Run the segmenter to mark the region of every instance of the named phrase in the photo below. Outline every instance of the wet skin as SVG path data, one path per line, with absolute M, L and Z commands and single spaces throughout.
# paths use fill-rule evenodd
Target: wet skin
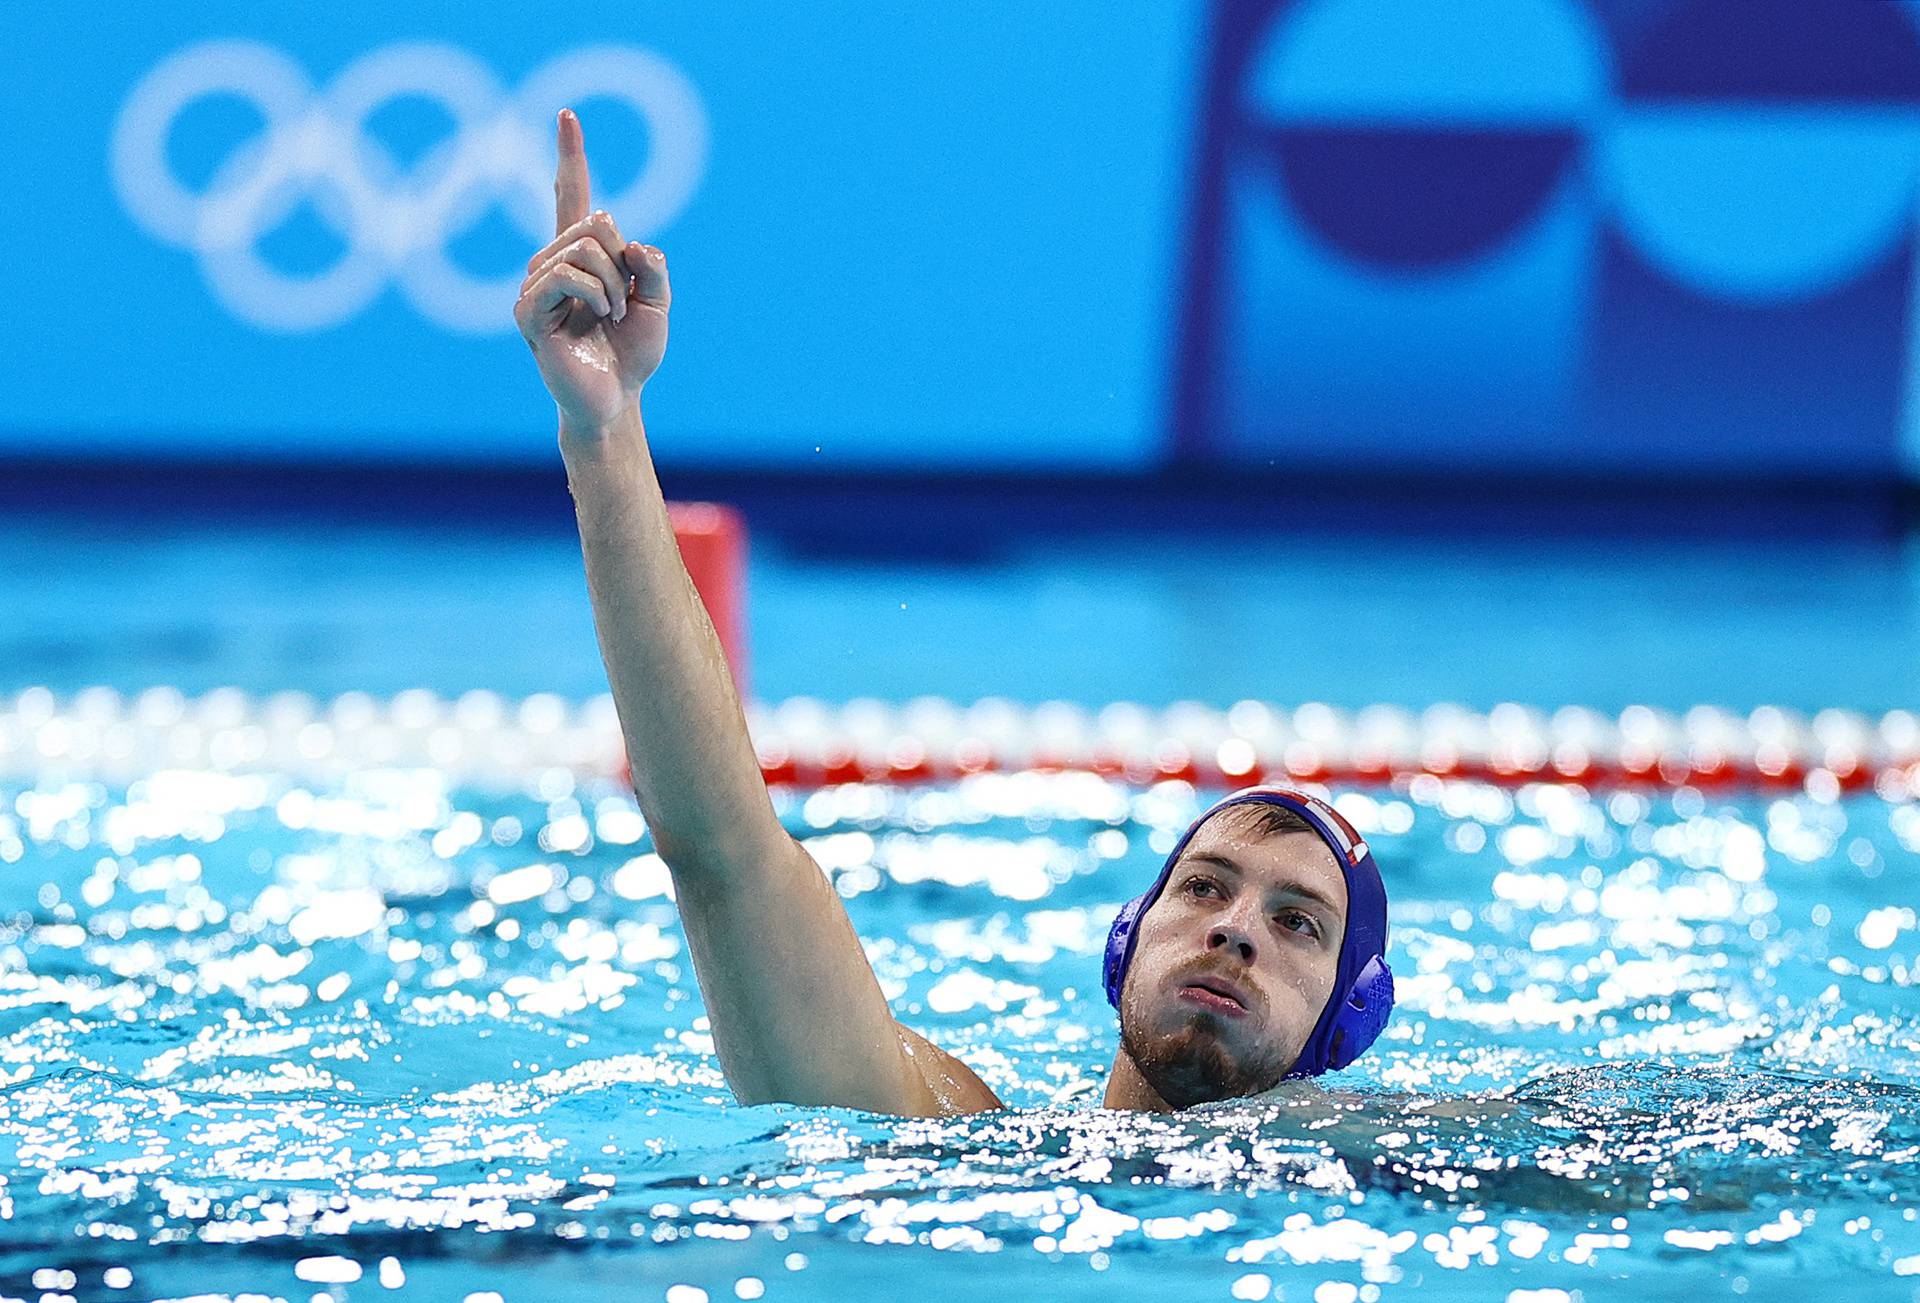
M 789 1101 L 918 1116 L 952 1115 L 1004 1107 L 977 1072 L 895 1020 L 838 893 L 774 811 L 719 642 L 683 566 L 653 464 L 639 397 L 664 356 L 672 295 L 662 252 L 626 239 L 607 213 L 592 211 L 583 133 L 570 110 L 556 122 L 556 237 L 530 259 L 514 316 L 557 408 L 559 440 L 579 525 L 589 593 L 640 809 L 669 871 L 722 1068 L 741 1103 Z M 1122 1042 L 1104 1098 L 1108 1107 L 1159 1110 L 1264 1090 L 1291 1067 L 1330 992 L 1345 915 L 1345 882 L 1330 852 L 1311 832 L 1254 837 L 1233 808 L 1207 821 L 1163 898 L 1146 914 L 1123 1003 Z
M 1332 994 L 1346 918 L 1347 881 L 1332 851 L 1313 832 L 1295 831 L 1260 838 L 1251 831 L 1252 811 L 1232 806 L 1211 818 L 1193 837 L 1162 892 L 1143 917 L 1121 999 L 1122 1057 L 1167 1108 L 1256 1093 L 1276 1085 L 1293 1066 Z M 1116 1062 L 1116 1078 L 1130 1075 Z

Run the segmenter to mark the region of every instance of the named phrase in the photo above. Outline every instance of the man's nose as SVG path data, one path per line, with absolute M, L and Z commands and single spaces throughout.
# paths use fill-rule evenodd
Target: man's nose
M 1251 965 L 1256 957 L 1255 934 L 1254 926 L 1238 910 L 1217 918 L 1209 929 L 1208 949 L 1231 948 L 1242 964 Z

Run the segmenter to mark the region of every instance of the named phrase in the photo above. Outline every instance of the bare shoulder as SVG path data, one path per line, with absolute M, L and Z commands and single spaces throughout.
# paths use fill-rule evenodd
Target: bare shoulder
M 976 1073 L 958 1058 L 934 1045 L 918 1033 L 896 1022 L 902 1044 L 910 1061 L 915 1065 L 932 1096 L 938 1113 L 944 1116 L 1000 1110 L 1006 1106 Z

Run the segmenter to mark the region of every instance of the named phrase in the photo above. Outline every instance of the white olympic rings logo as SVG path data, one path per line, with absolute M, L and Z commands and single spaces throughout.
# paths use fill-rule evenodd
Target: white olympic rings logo
M 223 39 L 183 48 L 146 74 L 125 103 L 112 133 L 110 171 L 119 197 L 134 220 L 157 239 L 195 252 L 209 288 L 236 315 L 264 329 L 290 333 L 319 330 L 348 320 L 369 305 L 392 278 L 418 312 L 449 329 L 470 335 L 509 331 L 523 267 L 499 278 L 477 278 L 455 265 L 446 246 L 496 203 L 538 245 L 552 238 L 553 121 L 559 108 L 591 98 L 609 98 L 632 108 L 649 126 L 649 158 L 631 185 L 594 201 L 622 218 L 635 239 L 657 231 L 685 209 L 706 167 L 709 125 L 698 95 L 686 77 L 658 55 L 628 46 L 596 46 L 565 52 L 535 70 L 510 96 L 489 67 L 465 50 L 437 42 L 399 43 L 364 54 L 318 93 L 302 69 L 279 49 L 253 41 Z M 179 115 L 197 100 L 232 95 L 253 105 L 267 121 L 263 132 L 227 158 L 202 191 L 183 185 L 166 158 Z M 258 242 L 307 200 L 346 244 L 341 257 L 316 276 L 289 276 L 267 263 Z M 446 109 L 456 125 L 452 135 L 405 169 L 363 127 L 388 102 L 415 97 Z

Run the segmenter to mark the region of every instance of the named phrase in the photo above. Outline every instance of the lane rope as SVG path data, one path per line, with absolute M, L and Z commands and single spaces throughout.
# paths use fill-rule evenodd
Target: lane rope
M 1634 705 L 1614 715 L 1575 706 L 1553 711 L 1506 703 L 1483 712 L 1446 704 L 1416 712 L 1384 704 L 1350 711 L 1320 703 L 1289 706 L 1246 700 L 1224 709 L 1190 701 L 1159 708 L 1124 702 L 1096 708 L 1058 701 L 1029 706 L 994 697 L 966 704 L 928 696 L 897 705 L 867 698 L 836 705 L 805 697 L 748 706 L 748 724 L 768 783 L 813 787 L 853 782 L 914 783 L 949 781 L 980 773 L 1086 771 L 1133 783 L 1172 781 L 1225 787 L 1285 779 L 1333 786 L 1382 784 L 1421 775 L 1515 786 L 1542 781 L 1608 786 L 1743 788 L 1835 795 L 1870 790 L 1897 801 L 1920 793 L 1920 714 L 1900 709 L 1876 717 L 1834 708 L 1806 715 L 1771 705 L 1743 714 L 1705 705 L 1678 713 Z M 191 697 L 166 686 L 128 695 L 100 686 L 60 695 L 39 686 L 0 699 L 0 779 L 37 781 L 50 775 L 123 781 L 164 768 L 327 775 L 372 768 L 435 768 L 455 778 L 510 778 L 553 766 L 606 776 L 624 774 L 624 750 L 611 696 L 572 701 L 549 693 L 513 698 L 481 690 L 450 698 L 415 689 L 385 699 L 354 691 L 326 700 L 293 691 L 257 697 L 228 687 Z

